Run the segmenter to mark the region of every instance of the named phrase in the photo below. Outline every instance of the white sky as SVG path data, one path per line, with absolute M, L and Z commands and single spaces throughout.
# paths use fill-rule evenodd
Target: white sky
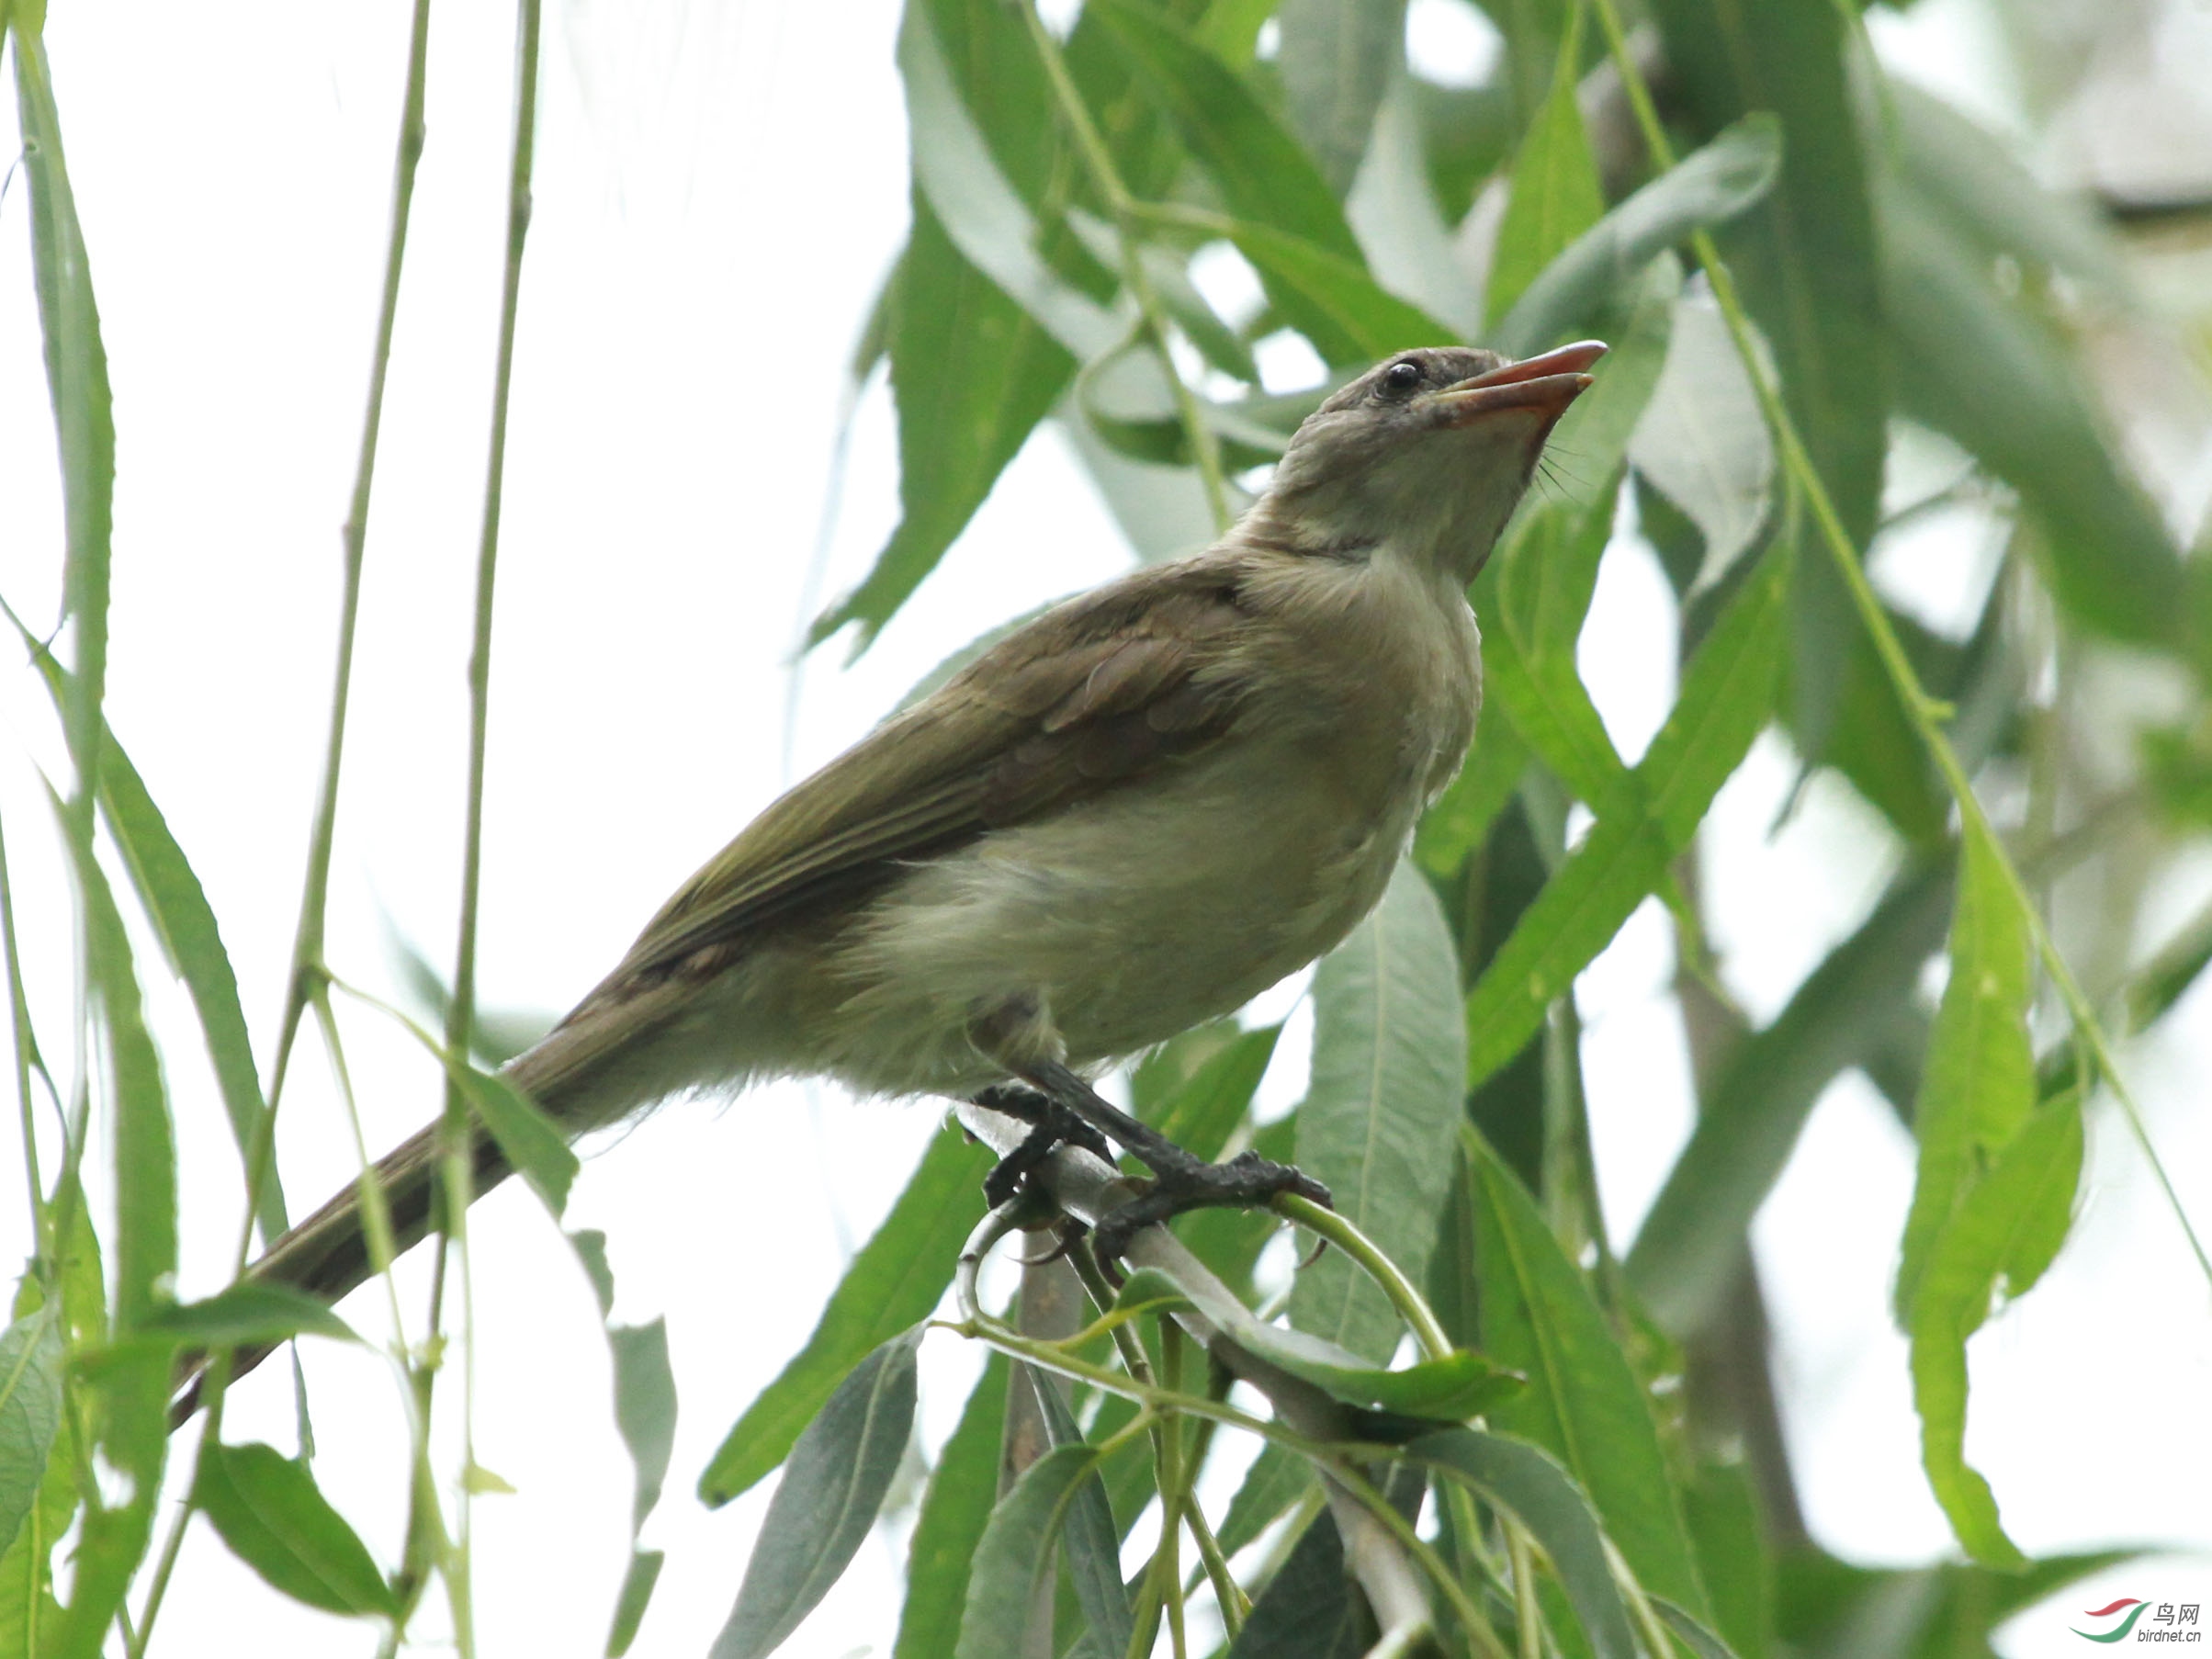
M 536 209 L 525 281 L 495 653 L 480 986 L 487 1005 L 558 1010 L 596 980 L 669 889 L 781 787 L 787 674 L 852 336 L 906 227 L 903 111 L 890 54 L 896 5 L 571 0 L 548 14 Z M 112 366 L 118 434 L 112 720 L 209 888 L 265 1054 L 280 996 L 328 686 L 338 558 L 377 295 L 406 7 L 77 3 L 57 6 L 47 33 Z M 512 65 L 505 8 L 440 6 L 432 45 L 429 123 L 381 456 L 333 889 L 331 957 L 342 974 L 387 991 L 386 923 L 447 962 L 461 824 L 464 633 L 481 488 Z M 570 1220 L 608 1230 L 626 1320 L 667 1314 L 683 1414 L 669 1488 L 647 1537 L 671 1557 L 638 1652 L 698 1653 L 726 1616 L 766 1494 L 710 1515 L 690 1489 L 720 1434 L 804 1337 L 849 1246 L 873 1227 L 935 1119 L 928 1108 L 859 1107 L 783 1088 L 717 1112 L 679 1106 L 585 1166 Z M 2031 1552 L 2139 1540 L 2212 1545 L 2212 1329 L 2172 1217 L 2153 1202 L 2134 1150 L 2107 1114 L 2094 1121 L 2085 1213 L 2048 1283 L 1975 1341 L 1969 1452 Z M 1884 1309 L 1911 1175 L 1911 1144 L 1863 1082 L 1833 1089 L 1755 1232 L 1778 1330 L 1787 1421 L 1815 1533 L 1855 1560 L 1916 1563 L 1946 1553 L 1949 1538 L 1920 1476 L 1902 1346 Z M 511 1184 L 475 1213 L 480 1459 L 521 1490 L 475 1506 L 480 1644 L 486 1655 L 596 1651 L 625 1556 L 629 1474 L 606 1409 L 604 1348 L 583 1283 L 527 1192 Z M 1050 433 L 1027 448 L 942 570 L 857 666 L 829 651 L 806 665 L 794 731 L 799 770 L 827 759 L 984 624 L 1112 574 L 1128 557 L 1080 469 Z M 1863 807 L 1824 786 L 1771 838 L 1791 762 L 1770 739 L 1722 796 L 1710 840 L 1727 979 L 1762 1017 L 1863 913 L 1887 868 Z M 1627 1237 L 1688 1129 L 1667 931 L 1648 908 L 1584 979 L 1587 1069 L 1611 1224 Z M 0 592 L 31 618 L 54 614 L 60 523 L 18 178 L 0 206 Z M 24 672 L 0 677 L 0 797 L 42 1030 L 66 1029 L 66 894 L 33 768 L 62 769 L 44 694 Z M 396 1395 L 379 1360 L 311 1350 L 322 1484 L 386 1560 L 400 1540 Z M 166 1651 L 287 1651 L 370 1653 L 374 1639 L 269 1594 L 197 1526 L 162 1626 Z M 1608 555 L 1584 646 L 1594 693 L 1625 750 L 1640 751 L 1672 690 L 1652 609 L 1672 604 L 1647 553 L 1624 542 Z M 210 1290 L 227 1272 L 236 1162 L 176 988 L 152 984 L 185 1150 L 186 1293 Z M 2200 996 L 2136 1055 L 2134 1074 L 2170 1165 L 2204 1216 L 2212 1141 L 2199 1107 L 2212 1013 Z M 880 383 L 860 404 L 826 591 L 856 581 L 897 516 L 895 433 Z M 430 1069 L 373 1015 L 351 1011 L 346 1027 L 371 1141 L 381 1151 L 434 1110 Z M 287 1106 L 281 1150 L 296 1213 L 352 1173 L 350 1145 L 310 1041 Z M 824 1659 L 889 1642 L 898 1557 L 877 1540 L 785 1652 Z M 230 1433 L 290 1444 L 289 1388 L 273 1365 L 234 1394 Z M 976 1359 L 938 1337 L 924 1355 L 928 1437 L 944 1433 Z M 2121 1574 L 2097 1595 L 2212 1599 L 2203 1557 Z M 1459 8 L 1422 0 L 1415 37 L 1439 52 L 1488 51 Z M 2038 1614 L 2014 1627 L 2009 1655 L 2071 1651 L 2062 1619 Z M 0 1138 L 0 1237 L 25 1237 L 11 1135 Z M 367 1293 L 344 1311 L 380 1337 L 384 1304 Z

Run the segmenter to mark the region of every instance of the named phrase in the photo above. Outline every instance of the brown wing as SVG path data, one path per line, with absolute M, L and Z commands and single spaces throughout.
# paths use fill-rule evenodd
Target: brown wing
M 655 979 L 688 967 L 712 971 L 760 928 L 854 897 L 895 875 L 901 863 L 936 854 L 1188 758 L 1228 731 L 1242 696 L 1230 644 L 1243 621 L 1233 567 L 1202 559 L 1142 572 L 1058 607 L 1013 634 L 923 702 L 901 714 L 772 805 L 670 900 L 635 944 L 608 984 Z

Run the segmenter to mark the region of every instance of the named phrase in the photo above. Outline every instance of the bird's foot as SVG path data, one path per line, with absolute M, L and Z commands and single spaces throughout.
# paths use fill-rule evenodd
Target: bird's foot
M 974 1103 L 1032 1125 L 1029 1134 L 1015 1148 L 1002 1156 L 984 1179 L 986 1202 L 994 1209 L 1016 1198 L 1028 1176 L 1062 1143 L 1080 1146 L 1112 1164 L 1115 1153 L 1104 1135 L 1073 1110 L 1041 1091 L 1016 1086 L 1002 1086 L 987 1089 L 974 1097 Z
M 1332 1204 L 1327 1188 L 1292 1167 L 1275 1163 L 1247 1152 L 1224 1165 L 1206 1162 L 1100 1097 L 1081 1077 L 1061 1064 L 1047 1062 L 1023 1071 L 1023 1081 L 1032 1087 L 988 1090 L 977 1102 L 1040 1125 L 993 1172 L 985 1188 L 993 1203 L 1002 1202 L 1062 1137 L 1112 1159 L 1101 1136 L 1111 1137 L 1152 1169 L 1156 1180 L 1147 1191 L 1100 1218 L 1093 1231 L 1092 1248 L 1109 1272 L 1136 1231 L 1197 1208 L 1260 1206 L 1288 1192 L 1326 1206 Z M 1018 1166 L 997 1197 L 993 1186 L 1010 1165 Z M 1072 1119 L 1082 1134 L 1064 1134 L 1061 1127 Z M 1018 1097 L 1019 1104 L 1006 1104 L 1006 1097 Z
M 1268 1160 L 1248 1150 L 1225 1163 L 1213 1164 L 1191 1158 L 1161 1170 L 1148 1191 L 1103 1215 L 1093 1231 L 1092 1248 L 1102 1264 L 1117 1260 L 1137 1231 L 1192 1210 L 1216 1207 L 1259 1208 L 1283 1193 L 1301 1196 L 1325 1207 L 1333 1206 L 1328 1188 L 1295 1168 Z

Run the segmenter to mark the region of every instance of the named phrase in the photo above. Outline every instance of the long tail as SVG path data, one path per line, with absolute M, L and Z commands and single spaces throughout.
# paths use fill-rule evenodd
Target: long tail
M 683 987 L 668 986 L 620 992 L 603 986 L 541 1043 L 511 1065 L 504 1074 L 572 1137 L 618 1120 L 662 1093 L 640 1057 L 683 1001 Z M 248 1282 L 286 1284 L 333 1304 L 368 1279 L 374 1270 L 362 1207 L 362 1182 L 343 1188 L 311 1215 L 289 1228 L 246 1272 Z M 389 1211 L 395 1253 L 404 1253 L 434 1230 L 438 1200 L 437 1125 L 433 1123 L 378 1162 L 371 1172 Z M 497 1144 L 480 1124 L 471 1124 L 472 1197 L 480 1197 L 514 1172 Z M 172 1425 L 186 1421 L 198 1406 L 201 1358 L 194 1357 L 181 1376 Z M 273 1348 L 236 1349 L 230 1367 L 233 1379 L 254 1368 Z

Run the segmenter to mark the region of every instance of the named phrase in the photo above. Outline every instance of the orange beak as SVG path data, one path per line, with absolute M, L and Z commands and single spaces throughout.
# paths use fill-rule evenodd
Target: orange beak
M 1582 341 L 1491 370 L 1434 394 L 1433 402 L 1442 425 L 1462 428 L 1489 414 L 1509 410 L 1532 410 L 1555 420 L 1593 381 L 1586 370 L 1608 349 L 1601 341 Z

